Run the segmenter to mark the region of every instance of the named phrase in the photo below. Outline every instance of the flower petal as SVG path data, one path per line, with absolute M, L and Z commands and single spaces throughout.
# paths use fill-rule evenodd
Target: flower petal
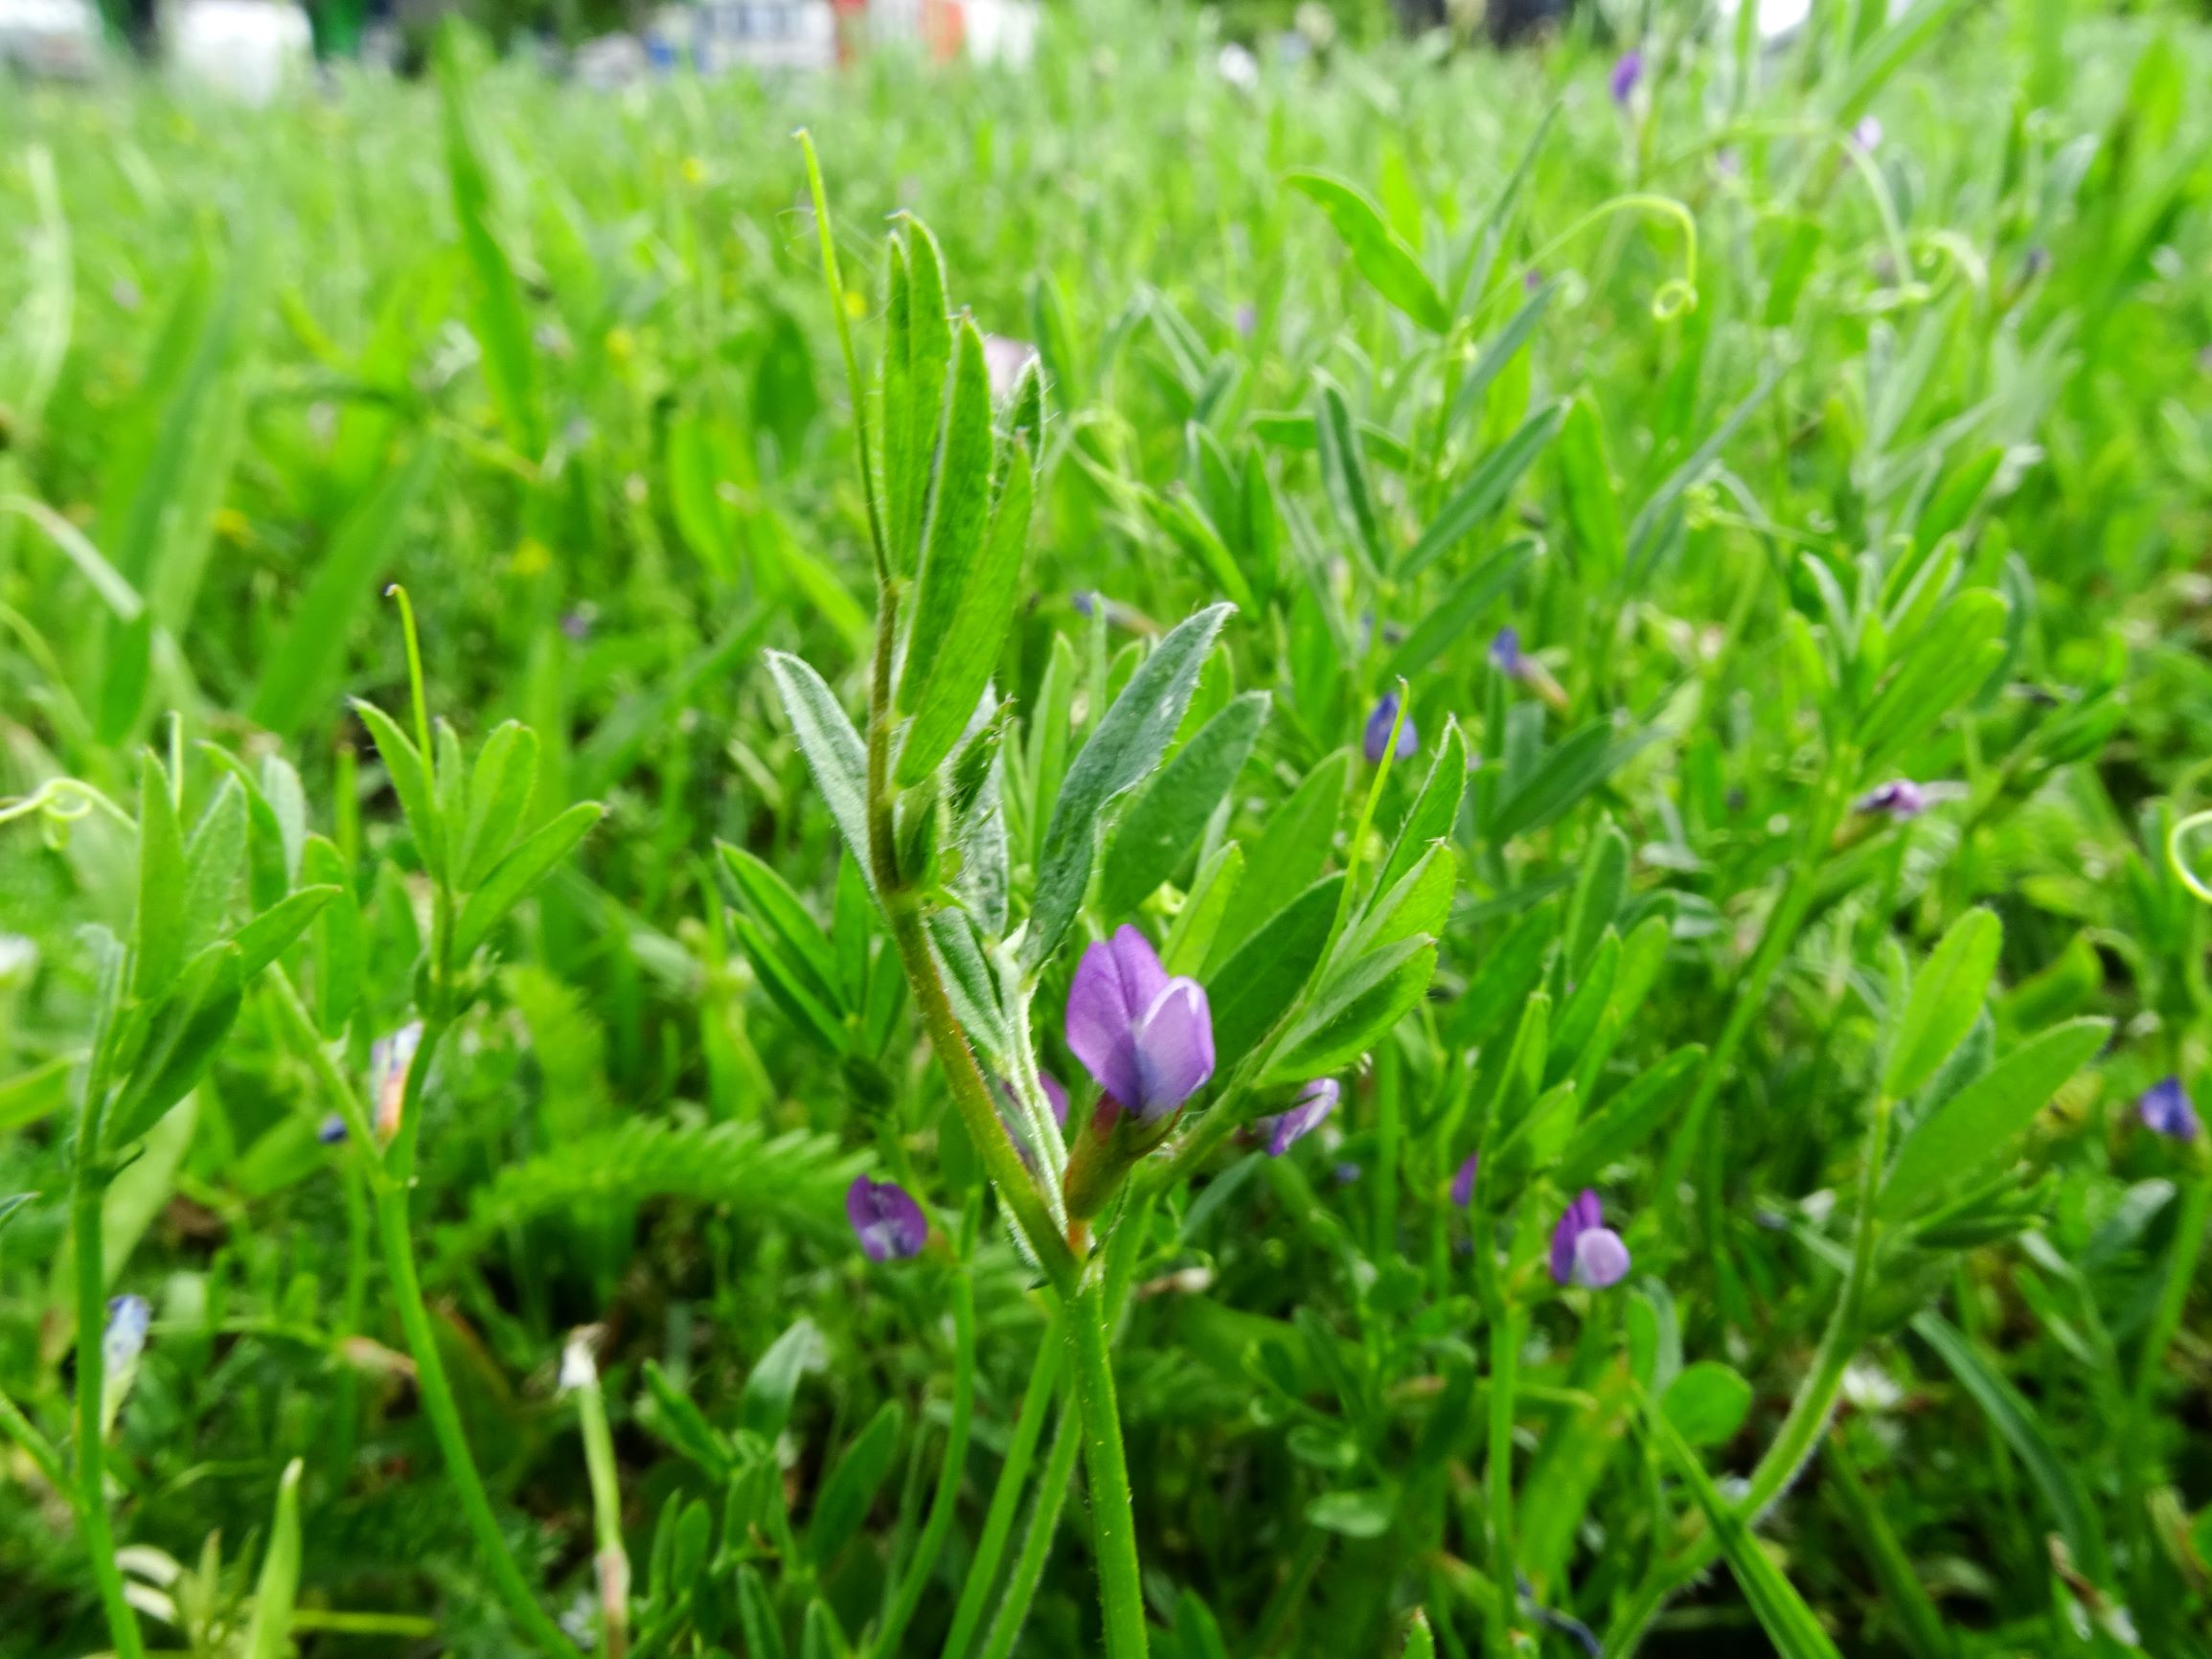
M 917 1201 L 895 1182 L 876 1183 L 863 1174 L 856 1177 L 848 1191 L 846 1205 L 849 1218 L 862 1249 L 871 1261 L 879 1262 L 909 1258 L 919 1254 L 927 1239 L 928 1223 Z
M 1452 1204 L 1465 1208 L 1471 1203 L 1479 1166 L 1479 1153 L 1472 1153 L 1459 1166 L 1451 1185 L 1450 1193 Z
M 1066 1126 L 1069 1108 L 1069 1098 L 1063 1085 L 1053 1075 L 1039 1071 L 1039 1080 L 1056 1123 L 1063 1131 Z
M 2144 1125 L 2155 1132 L 2181 1141 L 2193 1140 L 2201 1127 L 2193 1106 L 2178 1077 L 2169 1076 L 2154 1085 L 2141 1096 L 2137 1103 L 2138 1114 Z
M 1565 1209 L 1553 1232 L 1549 1259 L 1550 1271 L 1556 1283 L 1565 1284 L 1571 1282 L 1578 1240 L 1585 1233 L 1602 1226 L 1602 1205 L 1595 1192 L 1585 1188 Z
M 1135 1102 L 1123 1102 L 1147 1121 L 1156 1119 L 1177 1108 L 1213 1075 L 1216 1057 L 1209 1007 L 1203 989 L 1194 980 L 1180 977 L 1168 981 L 1138 1020 L 1133 1031 L 1135 1064 L 1142 1083 Z
M 1336 1106 L 1340 1097 L 1340 1085 L 1335 1079 L 1320 1079 L 1308 1083 L 1291 1108 L 1262 1121 L 1270 1131 L 1266 1149 L 1270 1157 L 1282 1157 L 1289 1147 L 1323 1123 Z
M 1086 949 L 1070 988 L 1065 1023 L 1066 1043 L 1107 1095 L 1133 1110 L 1141 1102 L 1143 1083 L 1136 1057 L 1133 1029 L 1137 1018 L 1167 984 L 1167 977 L 1150 944 L 1135 928 L 1125 925 L 1108 941 L 1094 943 Z
M 1618 1283 L 1630 1272 L 1630 1255 L 1619 1235 L 1610 1229 L 1600 1226 L 1584 1230 L 1575 1242 L 1571 1271 L 1572 1284 L 1588 1288 L 1607 1288 Z

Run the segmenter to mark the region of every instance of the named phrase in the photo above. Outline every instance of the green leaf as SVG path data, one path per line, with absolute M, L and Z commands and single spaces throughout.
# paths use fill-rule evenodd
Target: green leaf
M 731 929 L 759 975 L 763 988 L 794 1022 L 812 1032 L 829 1053 L 842 1056 L 849 1046 L 837 1005 L 829 1001 L 810 971 L 749 916 L 740 915 L 731 918 Z
M 308 835 L 303 850 L 302 872 L 307 882 L 336 888 L 334 898 L 314 918 L 313 957 L 315 967 L 314 1011 L 318 1030 L 327 1040 L 334 1040 L 343 1033 L 357 1001 L 365 959 L 365 943 L 360 906 L 353 894 L 343 857 L 332 843 L 318 835 Z
M 1306 1519 L 1314 1526 L 1342 1536 L 1357 1539 L 1377 1539 L 1388 1532 L 1396 1516 L 1397 1493 L 1386 1487 L 1325 1492 L 1311 1500 L 1305 1510 Z
M 773 650 L 764 653 L 783 706 L 812 777 L 870 888 L 874 889 L 866 814 L 866 755 L 863 743 L 832 691 L 811 667 L 800 658 Z
M 1302 170 L 1288 174 L 1285 183 L 1316 203 L 1330 219 L 1364 278 L 1381 296 L 1427 331 L 1442 335 L 1452 324 L 1448 309 L 1412 250 L 1391 231 L 1376 204 L 1349 184 L 1320 172 Z
M 1151 773 L 1179 725 L 1206 656 L 1233 606 L 1217 603 L 1185 620 L 1168 634 L 1137 669 L 1069 767 L 1055 801 L 1038 863 L 1038 874 L 1023 957 L 1030 968 L 1041 965 L 1060 943 L 1082 901 L 1096 855 L 1101 815 L 1108 803 Z
M 245 866 L 248 838 L 248 817 L 245 790 L 237 777 L 226 777 L 200 816 L 185 845 L 186 873 L 183 949 L 193 955 L 221 936 Z
M 1470 478 L 1441 509 L 1405 557 L 1402 575 L 1408 580 L 1451 550 L 1498 512 L 1515 484 L 1556 434 L 1564 419 L 1567 404 L 1554 403 L 1531 417 L 1505 442 L 1488 455 Z
M 283 637 L 263 670 L 249 708 L 250 719 L 281 737 L 288 737 L 321 715 L 347 664 L 346 644 L 354 619 L 391 562 L 406 521 L 433 473 L 439 445 L 424 438 L 402 464 L 381 470 L 373 485 L 337 525 L 293 611 Z
M 1706 1054 L 1702 1045 L 1689 1044 L 1676 1049 L 1635 1078 L 1581 1125 L 1561 1159 L 1554 1176 L 1561 1188 L 1574 1191 L 1591 1183 L 1603 1170 L 1632 1153 L 1662 1126 L 1683 1100 L 1684 1088 Z
M 1840 1659 L 1836 1647 L 1798 1592 L 1767 1555 L 1741 1513 L 1722 1495 L 1697 1456 L 1664 1413 L 1653 1406 L 1648 1412 L 1653 1434 L 1708 1523 L 1752 1613 L 1775 1648 L 1779 1659 Z
M 1506 326 L 1490 343 L 1452 398 L 1451 421 L 1456 427 L 1481 408 L 1481 401 L 1500 372 L 1510 365 L 1533 334 L 1533 330 L 1561 285 L 1556 278 L 1546 281 L 1526 298 Z
M 1203 726 L 1152 779 L 1122 816 L 1108 841 L 1102 867 L 1099 900 L 1102 913 L 1110 919 L 1125 915 L 1172 875 L 1243 767 L 1270 707 L 1268 693 L 1257 692 L 1239 695 Z
M 148 1018 L 147 1034 L 129 1076 L 107 1112 L 103 1140 L 109 1148 L 122 1148 L 149 1130 L 206 1074 L 237 1015 L 241 1002 L 240 951 L 235 943 L 225 943 L 200 952 L 176 977 L 173 989 L 154 1005 Z
M 1422 997 L 1433 976 L 1438 955 L 1435 943 L 1425 936 L 1404 939 L 1368 953 L 1321 991 L 1311 1011 L 1301 1019 L 1285 1054 L 1272 1067 L 1270 1077 L 1287 1080 L 1319 1076 L 1338 1069 L 1375 1045 Z
M 61 1054 L 0 1082 L 0 1133 L 12 1132 L 43 1119 L 69 1102 L 71 1078 L 81 1057 Z
M 498 726 L 483 743 L 470 777 L 467 824 L 457 853 L 457 879 L 465 891 L 481 885 L 498 860 L 509 851 L 529 805 L 536 782 L 538 742 L 534 730 L 511 719 Z
M 1420 791 L 1398 832 L 1380 875 L 1380 889 L 1386 891 L 1414 864 L 1426 856 L 1433 843 L 1450 840 L 1469 778 L 1468 750 L 1465 737 L 1455 718 L 1448 720 Z
M 803 1625 L 802 1659 L 849 1659 L 851 1648 L 831 1606 L 818 1596 L 809 1601 Z
M 1395 562 L 1390 538 L 1376 498 L 1362 444 L 1340 388 L 1319 375 L 1314 419 L 1323 482 L 1334 515 L 1371 577 L 1389 571 Z
M 1226 1077 L 1293 1004 L 1323 957 L 1339 905 L 1345 877 L 1340 873 L 1312 883 L 1253 932 L 1248 940 L 1204 977 L 1215 1039 L 1217 1074 Z
M 533 462 L 544 454 L 545 439 L 537 402 L 535 348 L 521 283 L 495 228 L 490 185 L 477 125 L 479 103 L 464 56 L 463 34 L 449 28 L 439 34 L 436 55 L 453 207 L 475 284 L 468 322 L 481 349 L 481 360 L 491 400 L 511 445 Z
M 1559 441 L 1557 454 L 1566 523 L 1570 532 L 1574 567 L 1593 581 L 1608 585 L 1619 580 L 1625 564 L 1625 542 L 1615 489 L 1606 451 L 1602 420 L 1586 390 L 1572 400 Z
M 1630 850 L 1626 836 L 1610 823 L 1605 823 L 1585 850 L 1568 912 L 1565 932 L 1565 972 L 1569 982 L 1580 980 L 1591 955 L 1613 921 L 1627 889 Z
M 1660 1402 L 1666 1419 L 1691 1446 L 1710 1446 L 1725 1443 L 1737 1433 L 1747 1416 L 1752 1395 L 1749 1383 L 1731 1367 L 1712 1360 L 1693 1363 L 1676 1375 L 1664 1394 Z
M 1531 536 L 1513 539 L 1487 556 L 1459 580 L 1429 609 L 1392 654 L 1383 670 L 1383 679 L 1413 678 L 1452 646 L 1465 639 L 1485 611 L 1536 557 L 1539 544 Z
M 2020 1461 L 2041 1494 L 2077 1566 L 2099 1583 L 2109 1583 L 2110 1570 L 2094 1505 L 2072 1463 L 2060 1452 L 2030 1402 L 1985 1359 L 1969 1338 L 1935 1312 L 1924 1312 L 1911 1319 L 1912 1329 L 1932 1347 Z
M 233 938 L 240 953 L 239 976 L 247 984 L 289 946 L 299 935 L 342 891 L 334 884 L 301 887 L 246 923 Z
M 435 877 L 443 877 L 445 871 L 442 827 L 436 811 L 429 772 L 416 745 L 387 715 L 372 704 L 357 698 L 353 705 L 369 731 L 394 788 L 425 869 Z
M 1436 1648 L 1430 1625 L 1425 1610 L 1417 1607 L 1410 1616 L 1407 1625 L 1405 1642 L 1401 1653 L 1401 1659 L 1435 1659 Z
M 896 707 L 901 715 L 913 716 L 933 700 L 935 668 L 954 639 L 955 623 L 977 569 L 989 521 L 993 447 L 990 388 L 981 336 L 971 321 L 963 319 L 958 330 L 950 403 L 912 603 L 904 618 L 905 654 L 897 685 Z M 973 702 L 972 694 L 959 711 L 962 723 Z M 917 779 L 934 765 L 934 760 L 914 771 Z
M 184 959 L 188 921 L 186 903 L 188 881 L 183 842 L 167 770 L 149 749 L 142 755 L 139 812 L 139 856 L 136 915 L 132 942 L 133 966 L 132 990 L 141 1000 L 151 1001 L 169 988 Z
M 1161 960 L 1171 975 L 1196 975 L 1201 971 L 1230 903 L 1242 882 L 1244 865 L 1242 845 L 1232 841 L 1224 843 L 1198 870 L 1161 951 Z
M 1350 752 L 1340 750 L 1331 754 L 1310 771 L 1290 797 L 1277 807 L 1246 855 L 1246 875 L 1214 945 L 1209 964 L 1218 964 L 1243 943 L 1285 893 L 1299 894 L 1319 875 L 1329 857 L 1352 775 Z
M 1548 750 L 1520 786 L 1494 809 L 1483 830 L 1494 847 L 1549 825 L 1596 788 L 1650 739 L 1646 734 L 1635 734 L 1616 739 L 1611 721 L 1602 717 L 1589 722 Z
M 844 1005 L 833 945 L 796 893 L 769 866 L 746 851 L 721 841 L 717 848 L 748 911 L 781 946 L 784 956 L 807 976 L 812 993 L 826 1009 L 841 1010 Z
M 298 1489 L 305 1465 L 296 1457 L 287 1464 L 281 1478 L 273 1521 L 253 1600 L 253 1609 L 245 1639 L 244 1659 L 283 1659 L 292 1652 L 291 1626 L 301 1568 L 302 1539 Z
M 920 558 L 932 464 L 942 423 L 945 385 L 953 351 L 953 332 L 947 314 L 941 256 L 933 236 L 919 219 L 907 218 L 901 238 L 894 239 L 884 379 L 885 461 L 888 529 L 895 574 L 912 573 Z
M 827 1566 L 866 1518 L 883 1484 L 904 1430 L 904 1412 L 898 1400 L 886 1400 L 836 1462 L 821 1485 L 809 1521 L 806 1542 L 807 1554 L 818 1568 Z
M 2109 1021 L 2084 1017 L 2041 1033 L 1953 1095 L 1916 1126 L 1906 1138 L 1881 1190 L 1881 1208 L 1885 1216 L 1901 1217 L 1950 1184 L 1960 1182 L 2007 1150 L 2015 1137 L 2029 1124 L 2061 1086 L 2096 1054 L 2110 1033 Z
M 979 560 L 962 598 L 948 636 L 935 656 L 932 681 L 918 693 L 917 712 L 901 746 L 896 772 L 897 781 L 907 787 L 923 781 L 959 741 L 991 680 L 1013 618 L 1023 563 L 1034 485 L 1030 450 L 1017 441 L 1010 448 Z
M 772 1445 L 787 1424 L 798 1384 L 806 1374 L 822 1370 L 827 1362 L 827 1349 L 821 1332 L 810 1318 L 801 1317 L 779 1336 L 756 1363 L 747 1377 L 740 1402 L 740 1424 Z
M 496 866 L 466 901 L 455 928 L 453 949 L 464 959 L 475 950 L 500 920 L 564 859 L 604 816 L 604 808 L 597 803 L 577 803 L 520 842 Z
M 787 1659 L 787 1650 L 771 1598 L 762 1576 L 757 1568 L 747 1561 L 737 1568 L 738 1610 L 747 1659 Z
M 2002 927 L 1994 912 L 1976 906 L 1952 923 L 1915 981 L 1883 1075 L 1882 1091 L 1892 1099 L 1902 1099 L 1917 1091 L 1971 1029 L 1982 1007 L 2002 943 Z

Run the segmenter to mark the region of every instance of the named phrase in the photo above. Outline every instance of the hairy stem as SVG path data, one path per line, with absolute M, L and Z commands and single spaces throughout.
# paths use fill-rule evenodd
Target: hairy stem
M 1020 1634 L 1047 1561 L 1082 1443 L 1080 1409 L 1071 1401 L 1062 1409 L 1051 1453 L 1039 1484 L 1024 1540 L 992 1626 L 982 1659 L 1007 1659 Z
M 1075 1386 L 1080 1409 L 1108 1659 L 1145 1659 L 1148 1639 L 1129 1486 L 1112 1375 L 1104 1284 L 1093 1274 L 1071 1304 L 1069 1325 Z

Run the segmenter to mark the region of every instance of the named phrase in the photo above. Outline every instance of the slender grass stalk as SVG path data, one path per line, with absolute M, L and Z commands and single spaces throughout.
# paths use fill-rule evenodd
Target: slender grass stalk
M 623 1539 L 619 1480 L 604 1395 L 595 1363 L 579 1339 L 572 1363 L 564 1358 L 562 1382 L 575 1393 L 594 1511 L 596 1563 L 601 1599 L 604 1649 L 606 1659 L 626 1659 L 628 1648 L 628 1597 L 630 1570 Z
M 973 1290 L 969 1273 L 962 1266 L 951 1275 L 951 1296 L 955 1344 L 952 1416 L 937 1487 L 917 1550 L 907 1564 L 896 1599 L 871 1648 L 884 1655 L 899 1654 L 905 1630 L 929 1582 L 952 1523 L 965 1466 L 972 1415 L 975 1347 Z
M 1074 1299 L 1068 1317 L 1075 1386 L 1080 1408 L 1108 1659 L 1143 1659 L 1149 1648 L 1129 1485 L 1113 1382 L 1103 1282 L 1094 1275 Z
M 940 1659 L 965 1659 L 978 1628 L 1026 1486 L 1046 1416 L 1056 1393 L 1064 1357 L 1065 1320 L 1057 1307 L 1051 1313 L 1032 1369 L 999 1476 Z
M 105 1316 L 103 1209 L 106 1183 L 93 1165 L 101 1107 L 88 1098 L 73 1177 L 71 1209 L 74 1239 L 77 1302 L 77 1460 L 78 1506 L 87 1552 L 118 1659 L 143 1659 L 145 1648 L 134 1612 L 125 1600 L 106 1505 L 103 1399 L 105 1384 L 103 1342 Z
M 1491 1318 L 1491 1382 L 1488 1404 L 1488 1441 L 1486 1465 L 1491 1553 L 1491 1575 L 1495 1585 L 1510 1586 L 1516 1582 L 1515 1504 L 1513 1481 L 1513 1431 L 1522 1318 L 1517 1308 L 1508 1303 L 1494 1309 Z M 1491 1599 L 1491 1646 L 1499 1653 L 1515 1650 L 1517 1604 L 1511 1594 L 1497 1594 Z
M 1063 1407 L 1021 1547 L 989 1634 L 982 1659 L 1007 1659 L 1017 1641 L 1042 1575 L 1083 1441 L 1080 1410 L 1072 1400 Z

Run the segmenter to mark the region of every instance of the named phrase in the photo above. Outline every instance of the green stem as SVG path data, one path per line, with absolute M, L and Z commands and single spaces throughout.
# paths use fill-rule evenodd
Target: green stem
M 1071 1401 L 1062 1408 L 1052 1450 L 1032 1509 L 1027 1532 L 992 1626 L 982 1659 L 1007 1659 L 1022 1628 L 1042 1576 L 1083 1440 L 1078 1407 Z
M 1800 1386 L 1783 1423 L 1754 1470 L 1737 1509 L 1752 1523 L 1789 1488 L 1814 1452 L 1833 1417 L 1845 1372 L 1856 1352 L 1866 1295 L 1872 1282 L 1877 1232 L 1877 1203 L 1894 1102 L 1885 1097 L 1875 1101 L 1862 1164 L 1851 1262 L 1834 1313 L 1825 1330 L 1813 1368 Z M 1675 1555 L 1655 1559 L 1605 1637 L 1603 1648 L 1615 1659 L 1627 1659 L 1669 1597 L 1706 1568 L 1719 1553 L 1719 1542 L 1708 1527 L 1690 1538 Z
M 893 1605 L 872 1648 L 876 1653 L 899 1654 L 903 1634 L 932 1576 L 953 1519 L 966 1459 L 972 1412 L 975 1342 L 972 1284 L 966 1269 L 955 1269 L 951 1282 L 955 1347 L 952 1416 L 938 1485 L 919 1545 L 907 1566 Z
M 417 1375 L 417 1389 L 468 1523 L 497 1590 L 525 1634 L 541 1650 L 569 1659 L 582 1657 L 540 1606 L 508 1547 L 469 1447 L 437 1344 L 420 1283 L 410 1226 L 409 1183 L 402 1178 L 378 1182 L 376 1213 L 388 1278 Z M 394 1150 L 411 1156 L 413 1133 L 421 1113 L 423 1084 L 446 1028 L 443 1023 L 427 1022 L 406 1078 L 399 1136 Z
M 1149 1647 L 1128 1471 L 1112 1375 L 1103 1283 L 1095 1274 L 1088 1279 L 1071 1305 L 1069 1326 L 1075 1386 L 1080 1408 L 1108 1659 L 1144 1659 Z
M 1679 1190 L 1707 1117 L 1753 1023 L 1766 1005 L 1767 988 L 1812 907 L 1820 867 L 1845 807 L 1857 768 L 1856 751 L 1839 750 L 1831 760 L 1791 868 L 1739 988 L 1721 1035 L 1707 1057 L 1697 1087 L 1662 1166 L 1657 1194 L 1662 1219 L 1671 1217 L 1679 1200 Z
M 628 1648 L 628 1599 L 630 1569 L 623 1540 L 619 1481 L 604 1395 L 595 1366 L 587 1350 L 579 1354 L 574 1384 L 594 1511 L 597 1572 L 601 1598 L 604 1651 L 607 1659 L 626 1659 Z
M 1496 1586 L 1512 1586 L 1516 1582 L 1513 1471 L 1513 1434 L 1521 1320 L 1517 1310 L 1509 1305 L 1494 1307 L 1491 1313 L 1492 1357 L 1486 1476 L 1489 1500 L 1491 1576 Z M 1494 1652 L 1508 1655 L 1516 1649 L 1516 1599 L 1508 1592 L 1492 1597 L 1489 1644 Z
M 72 1205 L 77 1287 L 77 1477 L 80 1521 L 97 1588 L 119 1659 L 143 1659 L 145 1650 L 136 1617 L 125 1599 L 106 1507 L 103 1425 L 105 1291 L 103 1220 L 104 1182 L 95 1170 L 93 1146 L 97 1139 L 98 1109 L 88 1103 L 73 1173 Z
M 1064 1355 L 1064 1319 L 1057 1307 L 1052 1312 L 1040 1343 L 999 1476 L 948 1634 L 941 1650 L 941 1659 L 964 1659 L 979 1625 L 1026 1485 L 1045 1419 L 1056 1391 Z

